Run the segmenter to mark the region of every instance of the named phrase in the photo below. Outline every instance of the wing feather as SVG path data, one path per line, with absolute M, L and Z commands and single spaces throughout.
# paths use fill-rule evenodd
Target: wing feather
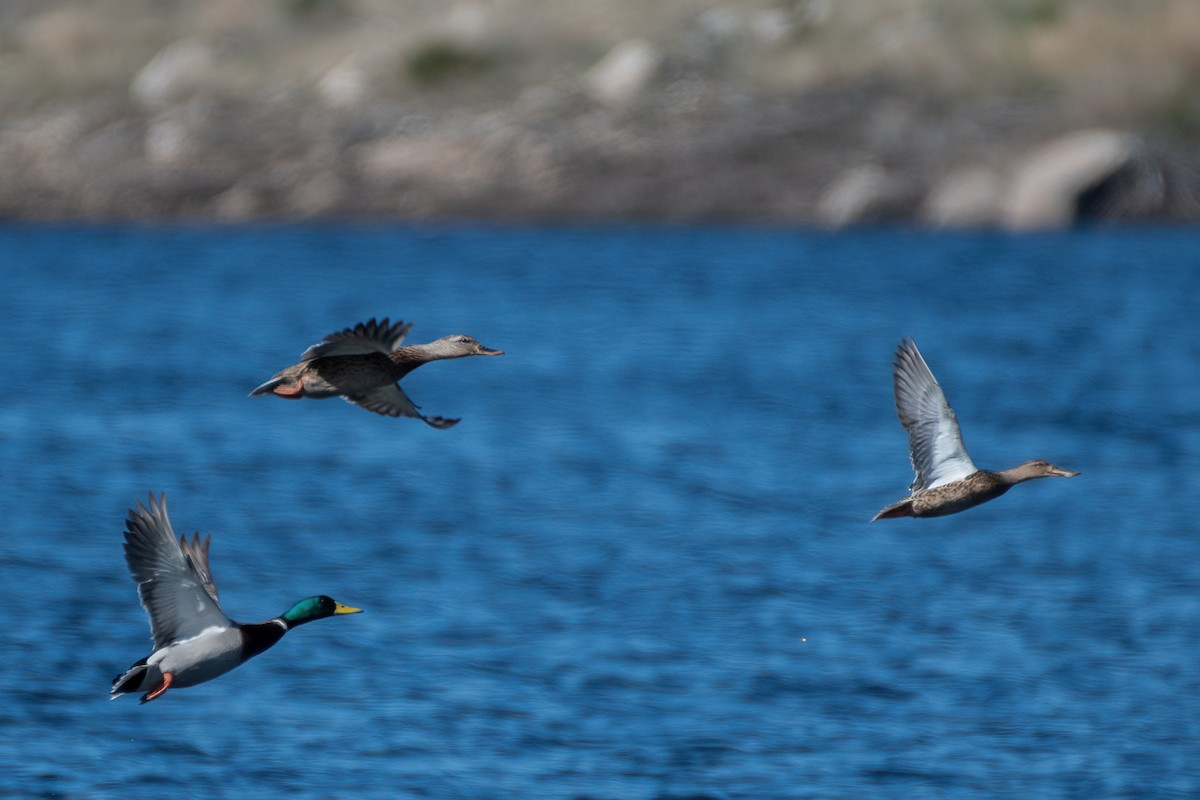
M 387 316 L 378 321 L 374 317 L 365 323 L 359 323 L 352 328 L 330 334 L 320 342 L 309 347 L 301 356 L 301 363 L 318 358 L 332 356 L 361 355 L 376 352 L 388 354 L 401 345 L 412 324 L 397 320 L 393 325 Z
M 130 511 L 126 526 L 124 550 L 127 564 L 134 580 L 138 585 L 139 596 L 150 620 L 152 636 L 156 649 L 193 636 L 210 627 L 229 627 L 232 623 L 219 606 L 208 566 L 208 541 L 201 547 L 197 536 L 191 545 L 183 544 L 176 538 L 167 515 L 164 494 L 156 501 L 152 494 L 146 507 L 139 503 Z
M 909 434 L 910 456 L 916 477 L 910 488 L 914 492 L 937 487 L 963 478 L 977 471 L 965 449 L 956 416 L 947 402 L 943 392 L 913 341 L 903 340 L 897 350 L 894 365 L 894 391 L 898 417 Z
M 217 589 L 213 581 L 209 564 L 209 550 L 211 542 L 211 535 L 206 537 L 201 543 L 199 533 L 193 533 L 193 539 L 189 542 L 186 536 L 180 536 L 179 543 L 185 559 L 201 580 L 202 586 L 215 603 L 220 604 Z
M 345 399 L 365 409 L 382 415 L 394 417 L 410 417 L 420 419 L 433 427 L 441 429 L 448 428 L 458 423 L 460 419 L 451 419 L 440 417 L 428 417 L 420 413 L 417 406 L 411 401 L 398 384 L 391 384 L 360 395 L 346 395 Z

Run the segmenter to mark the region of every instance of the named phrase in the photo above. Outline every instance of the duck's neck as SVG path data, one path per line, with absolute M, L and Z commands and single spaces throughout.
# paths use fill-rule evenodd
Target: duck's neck
M 466 355 L 461 348 L 448 347 L 441 340 L 430 343 L 400 346 L 388 354 L 389 359 L 396 363 L 406 364 L 411 363 L 423 363 L 435 360 L 454 358 Z
M 432 343 L 400 346 L 388 354 L 388 359 L 393 363 L 392 371 L 397 380 L 423 364 L 432 361 L 461 357 L 463 353 L 446 348 L 439 342 Z
M 275 618 L 266 622 L 251 624 L 244 624 L 240 626 L 242 637 L 242 661 L 247 660 L 267 650 L 279 641 L 291 627 L 283 618 Z
M 1023 464 L 1012 468 L 993 472 L 1005 485 L 1014 485 L 1021 482 L 1036 478 L 1046 477 L 1046 473 L 1027 464 Z

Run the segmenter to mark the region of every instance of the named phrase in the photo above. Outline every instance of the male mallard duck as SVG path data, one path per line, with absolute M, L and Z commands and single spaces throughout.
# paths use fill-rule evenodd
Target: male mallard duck
M 208 681 L 231 670 L 276 644 L 292 627 L 334 615 L 359 613 L 361 609 L 345 606 L 324 595 L 305 598 L 278 617 L 256 625 L 232 622 L 221 609 L 207 560 L 211 536 L 201 542 L 198 532 L 189 543 L 186 537 L 176 538 L 168 519 L 164 494 L 157 504 L 151 494 L 148 509 L 139 502 L 127 519 L 124 548 L 127 564 L 138 587 L 138 593 L 151 624 L 154 651 L 114 679 L 111 694 L 112 699 L 129 692 L 145 691 L 141 703 L 156 699 L 172 687 L 187 687 Z
M 916 477 L 910 488 L 911 496 L 882 509 L 871 521 L 883 518 L 943 516 L 961 511 L 1000 496 L 1015 484 L 1035 478 L 1050 477 L 1073 477 L 1080 474 L 1037 459 L 1010 469 L 999 471 L 981 470 L 975 466 L 966 452 L 956 418 L 939 385 L 913 342 L 903 339 L 897 350 L 894 366 L 894 392 L 898 417 L 909 434 L 910 457 Z
M 329 335 L 303 352 L 300 362 L 280 372 L 251 392 L 250 396 L 272 393 L 287 399 L 341 397 L 370 411 L 388 416 L 419 418 L 435 428 L 449 428 L 461 420 L 423 416 L 396 382 L 415 369 L 430 361 L 477 355 L 494 356 L 503 355 L 503 351 L 487 348 L 470 336 L 459 334 L 444 337 L 429 343 L 405 346 L 402 342 L 411 325 L 398 321 L 392 325 L 386 317 L 378 322 L 373 318 L 367 322 Z

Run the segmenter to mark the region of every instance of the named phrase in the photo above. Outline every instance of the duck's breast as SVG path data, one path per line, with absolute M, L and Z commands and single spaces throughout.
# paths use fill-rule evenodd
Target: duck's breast
M 233 669 L 241 663 L 241 634 L 236 628 L 209 628 L 192 638 L 175 643 L 159 650 L 148 659 L 148 664 L 160 672 L 170 672 L 174 676 L 172 686 L 181 687 L 193 686 L 219 676 Z
M 968 478 L 918 493 L 913 499 L 914 516 L 925 517 L 942 516 L 957 513 L 1000 496 L 1010 489 L 1010 485 L 998 480 L 991 473 L 981 470 Z

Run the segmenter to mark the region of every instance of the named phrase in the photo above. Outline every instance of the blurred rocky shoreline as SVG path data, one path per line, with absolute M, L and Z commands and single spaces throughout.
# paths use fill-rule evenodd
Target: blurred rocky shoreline
M 233 222 L 275 220 L 399 220 L 756 222 L 828 226 L 885 223 L 1017 229 L 1059 227 L 1080 221 L 1195 221 L 1200 219 L 1200 152 L 1194 140 L 1125 119 L 1065 107 L 1053 97 L 994 92 L 953 98 L 882 70 L 797 87 L 734 79 L 696 66 L 685 48 L 670 49 L 640 38 L 620 39 L 574 72 L 516 87 L 470 77 L 488 68 L 487 50 L 439 42 L 422 51 L 432 78 L 403 92 L 381 90 L 377 60 L 354 52 L 304 81 L 260 86 L 231 83 L 212 38 L 186 36 L 160 49 L 123 85 L 86 96 L 55 98 L 6 111 L 0 125 L 0 217 L 23 220 L 209 220 Z

